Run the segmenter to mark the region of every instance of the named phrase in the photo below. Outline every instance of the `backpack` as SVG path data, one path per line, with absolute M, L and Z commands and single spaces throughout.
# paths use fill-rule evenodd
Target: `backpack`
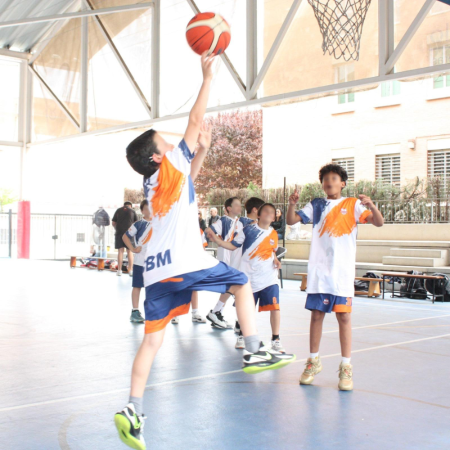
M 369 289 L 369 281 L 357 280 L 355 280 L 354 285 L 355 291 L 368 291 Z M 382 278 L 372 272 L 368 272 L 363 275 L 364 278 L 372 278 L 377 279 Z
M 94 213 L 93 222 L 93 224 L 97 225 L 98 227 L 105 226 L 109 226 L 110 224 L 110 218 L 107 212 L 103 209 L 100 209 Z
M 434 280 L 434 295 L 444 295 L 442 301 L 446 302 L 450 302 L 450 279 L 448 275 L 440 273 L 434 273 L 433 276 L 440 276 L 444 277 L 444 280 Z M 433 294 L 433 280 L 429 279 L 425 281 L 425 287 L 427 291 L 431 294 Z
M 413 299 L 427 299 L 427 290 L 425 289 L 424 280 L 419 278 L 405 278 L 400 288 L 400 297 L 405 297 Z M 422 273 L 412 270 L 414 271 L 408 271 L 407 274 L 416 275 L 422 275 Z

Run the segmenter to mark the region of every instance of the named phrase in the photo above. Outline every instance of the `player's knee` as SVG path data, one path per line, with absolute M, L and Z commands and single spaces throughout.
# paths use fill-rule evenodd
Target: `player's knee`
M 311 322 L 322 322 L 324 318 L 325 314 L 324 312 L 316 310 L 313 310 L 311 313 Z
M 346 325 L 350 323 L 351 319 L 351 314 L 347 312 L 342 312 L 344 313 L 336 313 L 336 315 L 338 322 L 344 325 Z
M 149 333 L 144 336 L 144 339 L 142 345 L 151 350 L 156 351 L 161 347 L 163 340 L 163 336 L 162 334 L 161 336 L 159 332 L 155 333 Z

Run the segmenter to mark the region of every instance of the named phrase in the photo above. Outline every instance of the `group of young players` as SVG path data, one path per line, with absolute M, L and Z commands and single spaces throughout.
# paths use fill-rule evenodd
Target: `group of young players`
M 197 99 L 190 113 L 188 125 L 183 139 L 177 147 L 168 143 L 153 129 L 146 131 L 127 146 L 127 160 L 134 170 L 144 176 L 144 189 L 147 200 L 141 204 L 144 220 L 134 224 L 127 233 L 128 245 L 133 236 L 137 244 L 133 251 L 142 256 L 136 259 L 133 277 L 133 308 L 138 309 L 139 290 L 145 286 L 145 335 L 133 363 L 129 403 L 113 417 L 120 439 L 131 448 L 145 450 L 144 434 L 143 394 L 154 359 L 163 341 L 166 326 L 171 320 L 189 312 L 191 301 L 196 301 L 198 290 L 221 293 L 219 302 L 207 317 L 215 327 L 229 327 L 221 313 L 229 296 L 234 296 L 237 318 L 235 330 L 240 333 L 235 348 L 243 348 L 243 371 L 252 374 L 284 367 L 295 360 L 295 355 L 286 353 L 280 342 L 279 331 L 280 324 L 278 274 L 279 262 L 276 256 L 279 236 L 270 226 L 276 216 L 274 206 L 254 197 L 246 202 L 247 218 L 237 219 L 242 209 L 239 200 L 234 198 L 227 200 L 225 207 L 227 214 L 207 229 L 207 236 L 220 247 L 217 260 L 204 251 L 198 223 L 194 184 L 211 143 L 211 128 L 203 123 L 211 85 L 213 56 L 203 54 L 201 60 L 203 82 Z M 352 390 L 351 339 L 350 315 L 352 304 L 356 246 L 356 224 L 369 222 L 381 227 L 383 218 L 371 200 L 363 195 L 360 199 L 340 197 L 348 176 L 339 166 L 328 165 L 321 168 L 320 177 L 327 198 L 315 199 L 300 211 L 294 211 L 299 198 L 297 191 L 290 196 L 287 223 L 292 225 L 298 222 L 314 224 L 308 271 L 308 293 L 306 308 L 311 310 L 310 356 L 300 379 L 300 384 L 310 384 L 322 368 L 319 356 L 319 347 L 325 313 L 335 311 L 339 324 L 342 358 L 339 370 L 339 389 Z M 259 300 L 259 311 L 271 311 L 272 344 L 264 346 L 256 330 L 255 305 Z

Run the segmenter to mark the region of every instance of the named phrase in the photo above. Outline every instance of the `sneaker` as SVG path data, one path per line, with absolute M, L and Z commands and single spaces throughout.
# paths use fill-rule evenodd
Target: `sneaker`
M 130 403 L 121 411 L 115 414 L 114 421 L 119 434 L 119 436 L 123 443 L 132 448 L 138 450 L 145 450 L 146 446 L 143 435 L 145 416 L 137 416 L 133 404 Z
M 120 270 L 119 269 L 116 273 L 116 276 L 121 276 L 122 275 L 122 271 Z
M 238 321 L 235 322 L 234 332 L 239 335 L 241 331 L 240 325 Z
M 294 354 L 279 353 L 268 347 L 267 347 L 261 342 L 259 351 L 255 353 L 251 353 L 244 349 L 243 356 L 243 372 L 250 374 L 255 374 L 267 370 L 273 370 L 281 368 L 295 361 L 296 357 Z
M 229 325 L 225 320 L 222 315 L 220 311 L 219 311 L 215 313 L 211 310 L 206 317 L 212 324 L 214 326 L 218 328 L 225 329 L 229 327 Z
M 279 339 L 277 339 L 271 341 L 272 349 L 278 352 L 282 353 L 286 353 L 286 352 Z
M 343 364 L 341 361 L 338 372 L 339 372 L 339 381 L 338 386 L 339 390 L 348 391 L 353 390 L 352 369 L 352 365 L 350 364 Z
M 239 336 L 238 337 L 235 346 L 236 349 L 244 349 L 245 347 L 245 341 L 243 336 L 241 335 Z
M 130 322 L 137 323 L 144 323 L 145 321 L 139 310 L 132 310 L 132 312 L 130 318 Z
M 197 314 L 192 314 L 192 322 L 199 323 L 206 323 L 206 319 L 199 314 L 195 313 Z
M 179 317 L 177 316 L 176 318 L 175 316 L 172 320 L 171 318 L 171 323 L 174 324 L 179 324 Z
M 303 385 L 311 385 L 314 379 L 314 376 L 321 372 L 323 367 L 321 363 L 320 356 L 313 359 L 309 357 L 305 365 L 305 368 L 300 378 L 299 383 Z

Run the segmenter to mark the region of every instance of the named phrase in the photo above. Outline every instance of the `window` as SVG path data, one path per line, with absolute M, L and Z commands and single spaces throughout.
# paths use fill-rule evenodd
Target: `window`
M 380 155 L 376 156 L 376 180 L 382 180 L 386 184 L 392 184 L 398 186 L 400 185 L 400 154 L 388 154 L 384 155 Z
M 445 150 L 429 151 L 428 156 L 428 176 L 431 178 L 437 177 L 441 177 L 445 188 L 450 182 L 450 149 Z
M 399 95 L 400 93 L 400 81 L 396 80 L 392 80 L 394 81 L 390 81 L 381 83 L 381 96 L 384 97 L 388 97 L 394 95 Z
M 352 81 L 354 80 L 354 64 L 348 64 L 346 65 L 342 65 L 336 68 L 336 83 L 340 83 Z M 343 104 L 355 101 L 355 93 L 344 93 L 338 95 L 338 103 Z
M 354 159 L 355 158 L 352 157 L 348 158 L 332 159 L 333 164 L 336 164 L 340 166 L 346 170 L 348 175 L 348 181 L 353 182 L 354 182 Z
M 431 49 L 432 65 L 439 65 L 443 64 L 450 63 L 450 44 L 442 45 L 438 47 Z M 440 76 L 433 79 L 433 88 L 436 89 L 447 87 L 450 87 L 450 75 L 445 76 Z

